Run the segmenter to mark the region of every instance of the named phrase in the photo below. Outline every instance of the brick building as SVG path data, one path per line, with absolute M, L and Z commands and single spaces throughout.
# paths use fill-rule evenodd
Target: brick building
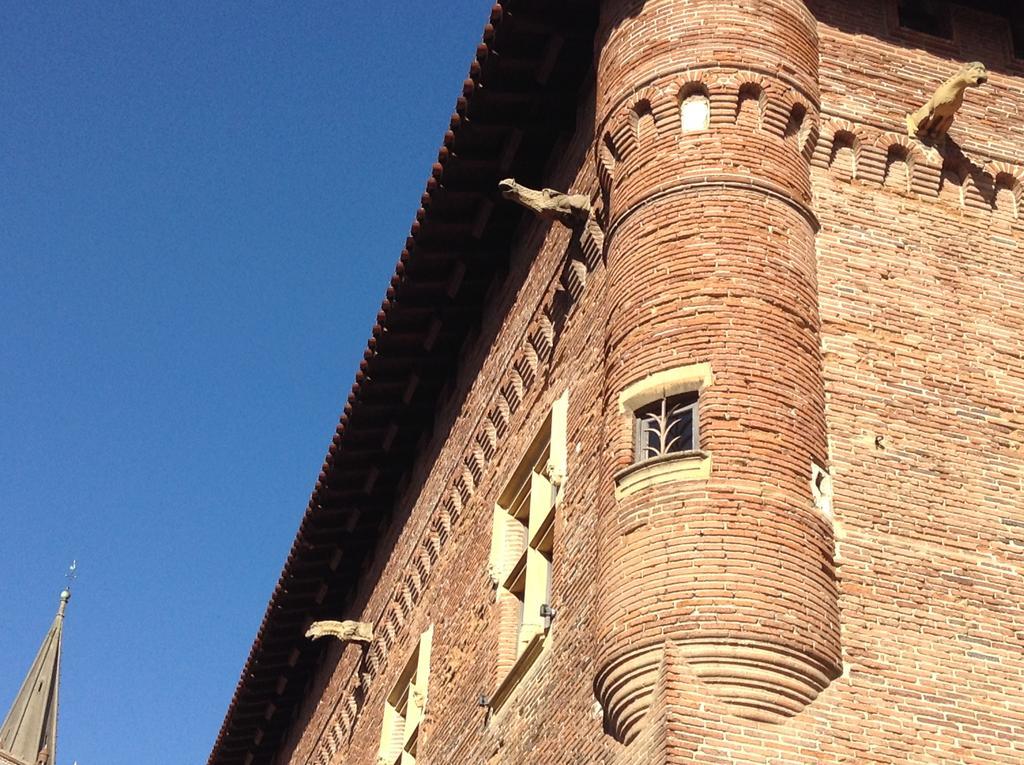
M 1018 211 L 1024 199 L 1024 20 L 1018 2 L 914 0 L 512 0 L 494 7 L 306 513 L 210 758 L 211 765 L 414 763 L 1015 763 L 1024 761 L 1024 484 L 1024 241 Z M 952 107 L 968 88 L 946 137 L 916 119 Z M 343 637 L 306 638 L 311 623 L 353 621 L 332 628 Z M 972 60 L 949 91 L 931 95 Z

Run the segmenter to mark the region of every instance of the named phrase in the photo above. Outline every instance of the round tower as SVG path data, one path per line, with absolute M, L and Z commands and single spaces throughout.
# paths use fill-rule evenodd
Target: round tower
M 649 705 L 666 641 L 673 641 L 696 675 L 739 716 L 773 723 L 799 712 L 841 671 L 831 519 L 814 502 L 814 481 L 827 464 L 815 257 L 816 219 L 811 205 L 809 157 L 819 116 L 816 21 L 800 0 L 760 0 L 754 5 L 707 0 L 605 0 L 598 34 L 596 151 L 602 186 L 607 267 L 606 482 L 616 488 L 601 512 L 601 661 L 594 685 L 610 732 L 625 743 L 635 737 Z

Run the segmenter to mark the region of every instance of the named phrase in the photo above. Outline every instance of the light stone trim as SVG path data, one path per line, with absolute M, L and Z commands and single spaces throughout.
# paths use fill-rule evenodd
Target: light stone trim
M 656 373 L 630 385 L 621 392 L 619 398 L 619 414 L 631 414 L 638 408 L 661 398 L 665 398 L 683 393 L 702 390 L 713 384 L 714 379 L 710 363 L 704 362 L 671 369 Z
M 614 476 L 615 486 L 615 498 L 619 500 L 651 486 L 679 481 L 705 480 L 710 477 L 712 455 L 700 450 L 686 452 L 670 453 L 636 463 L 620 471 Z M 626 426 L 632 426 L 633 413 L 639 408 L 656 400 L 694 391 L 700 392 L 714 383 L 714 377 L 710 363 L 702 362 L 658 372 L 628 386 L 619 394 L 619 412 L 627 422 Z
M 380 742 L 378 762 L 393 763 L 401 754 L 401 763 L 409 765 L 415 764 L 415 757 L 408 752 L 410 742 L 418 733 L 425 712 L 429 679 L 433 631 L 432 625 L 422 633 L 415 649 L 385 700 Z M 397 706 L 397 702 L 406 690 L 408 694 L 404 715 Z
M 547 467 L 548 477 L 557 490 L 556 504 L 560 503 L 563 495 L 568 469 L 568 418 L 569 392 L 567 388 L 559 398 L 552 403 L 551 412 L 549 460 Z
M 538 658 L 543 651 L 547 644 L 545 639 L 547 634 L 545 630 L 541 629 L 535 632 L 526 643 L 525 647 L 499 685 L 490 700 L 488 705 L 493 713 L 497 713 L 519 685 L 521 681 L 535 665 Z
M 660 484 L 683 481 L 703 480 L 710 478 L 711 464 L 711 455 L 700 450 L 687 452 L 671 453 L 638 463 L 618 472 L 615 476 L 615 499 L 620 500 L 648 487 Z
M 510 473 L 494 507 L 491 548 L 488 570 L 499 609 L 499 626 L 498 687 L 488 704 L 495 712 L 526 673 L 544 645 L 550 624 L 540 617 L 541 605 L 548 604 L 552 572 L 550 553 L 542 550 L 553 534 L 556 511 L 562 500 L 567 470 L 567 439 L 569 391 L 565 390 L 552 404 L 550 414 L 517 465 Z M 521 602 L 519 623 L 516 633 L 512 633 L 502 608 L 517 599 Z M 507 580 L 523 565 L 523 594 L 515 594 Z M 528 490 L 526 529 L 523 524 L 521 497 Z

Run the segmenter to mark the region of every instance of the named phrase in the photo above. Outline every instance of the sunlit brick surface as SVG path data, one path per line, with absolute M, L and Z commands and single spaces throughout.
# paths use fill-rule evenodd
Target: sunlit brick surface
M 361 612 L 337 616 L 373 622 L 376 639 L 365 655 L 355 645 L 327 652 L 277 763 L 371 765 L 377 761 L 384 699 L 426 627 L 434 625 L 429 700 L 420 731 L 417 762 L 432 765 L 634 765 L 670 763 L 1016 763 L 1024 761 L 1024 412 L 1024 238 L 1018 209 L 1024 196 L 1024 62 L 1012 59 L 1005 24 L 979 11 L 954 11 L 955 42 L 899 31 L 889 0 L 652 0 L 604 3 L 592 88 L 579 93 L 578 132 L 543 181 L 551 187 L 590 195 L 603 231 L 580 246 L 566 228 L 524 217 L 509 275 L 496 290 L 398 510 L 355 594 Z M 556 518 L 551 605 L 556 612 L 543 654 L 495 716 L 477 703 L 497 688 L 501 619 L 488 569 L 494 503 L 558 396 L 569 388 L 568 475 Z M 623 388 L 650 373 L 710 361 L 715 377 L 700 401 L 702 447 L 711 455 L 711 478 L 648 487 L 617 501 L 613 476 L 632 461 L 630 433 L 616 407 Z M 991 82 L 970 92 L 942 150 L 905 137 L 904 118 L 965 60 L 987 63 Z M 811 462 L 832 470 L 834 522 L 813 507 Z M 707 128 L 684 132 L 680 93 L 707 95 Z
M 813 508 L 810 486 L 811 464 L 827 464 L 814 241 L 816 222 L 810 209 L 808 136 L 817 130 L 817 25 L 800 0 L 765 3 L 762 17 L 715 2 L 663 2 L 606 4 L 602 25 L 603 45 L 597 68 L 598 102 L 610 107 L 598 120 L 615 165 L 606 172 L 608 305 L 606 422 L 610 439 L 606 476 L 632 461 L 631 435 L 614 405 L 623 387 L 651 374 L 686 364 L 710 362 L 716 380 L 700 397 L 701 448 L 713 455 L 711 480 L 653 486 L 613 504 L 606 502 L 602 513 L 598 695 L 606 710 L 609 732 L 628 743 L 643 726 L 668 641 L 679 643 L 679 656 L 737 716 L 775 723 L 801 711 L 840 671 L 838 598 L 834 578 L 831 526 Z M 678 114 L 680 103 L 696 92 L 713 105 L 706 129 L 687 132 Z M 740 120 L 741 95 L 752 95 L 752 118 Z M 650 109 L 655 124 L 645 131 L 640 115 Z

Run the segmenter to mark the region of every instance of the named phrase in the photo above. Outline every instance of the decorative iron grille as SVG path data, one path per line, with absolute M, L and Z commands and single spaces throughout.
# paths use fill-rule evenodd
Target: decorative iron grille
M 634 414 L 634 437 L 635 449 L 634 460 L 638 462 L 674 453 L 693 451 L 699 448 L 697 408 L 698 396 L 696 391 L 660 399 L 637 410 Z

